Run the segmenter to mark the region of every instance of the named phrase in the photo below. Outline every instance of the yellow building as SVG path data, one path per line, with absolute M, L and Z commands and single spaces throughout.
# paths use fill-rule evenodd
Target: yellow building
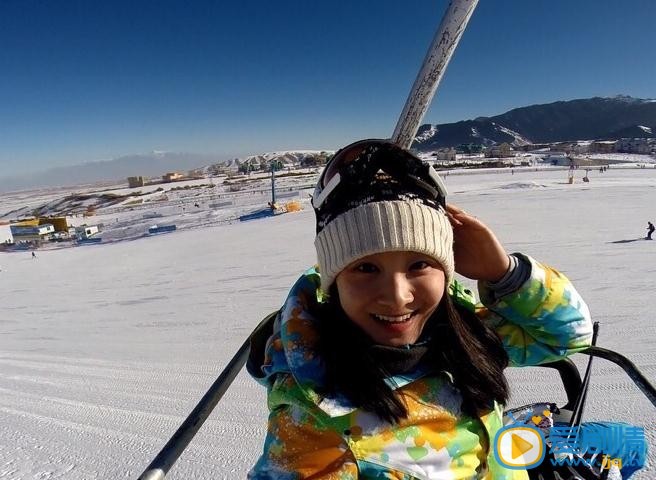
M 164 183 L 165 182 L 171 182 L 182 179 L 184 176 L 181 174 L 177 172 L 167 172 L 162 178 Z
M 69 228 L 66 217 L 42 217 L 38 219 L 39 221 L 38 225 L 49 224 L 53 225 L 55 232 L 68 232 L 68 228 Z
M 32 219 L 27 219 L 14 222 L 11 223 L 12 226 L 20 227 L 37 226 L 40 224 L 38 218 L 30 218 Z

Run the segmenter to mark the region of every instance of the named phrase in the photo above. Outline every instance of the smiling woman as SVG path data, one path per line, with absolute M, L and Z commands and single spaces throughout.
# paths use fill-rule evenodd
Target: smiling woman
M 377 344 L 399 347 L 416 343 L 420 336 L 428 320 L 437 308 L 445 292 L 445 274 L 439 262 L 427 255 L 408 251 L 392 251 L 368 256 L 348 266 L 335 278 L 341 306 L 349 319 L 360 328 Z
M 517 480 L 529 478 L 526 470 L 509 470 L 496 461 L 490 444 L 502 425 L 501 412 L 509 394 L 503 371 L 508 366 L 534 365 L 559 359 L 590 345 L 592 329 L 588 308 L 565 276 L 521 254 L 508 255 L 491 230 L 483 222 L 446 202 L 445 189 L 434 170 L 407 151 L 385 140 L 371 140 L 354 143 L 337 152 L 325 169 L 314 193 L 318 266 L 306 271 L 292 288 L 270 331 L 252 339 L 248 371 L 268 388 L 269 426 L 263 454 L 248 476 L 253 479 L 354 478 L 397 478 L 405 480 L 431 478 Z M 474 296 L 454 279 L 455 272 L 477 280 L 484 305 L 475 303 Z

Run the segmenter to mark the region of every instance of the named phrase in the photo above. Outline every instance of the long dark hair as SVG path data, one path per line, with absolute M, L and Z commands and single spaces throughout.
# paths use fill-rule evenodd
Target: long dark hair
M 456 385 L 463 396 L 463 404 L 470 414 L 480 414 L 492 410 L 494 401 L 505 404 L 509 396 L 509 389 L 503 370 L 508 366 L 508 356 L 495 332 L 471 311 L 454 303 L 446 293 L 440 304 L 425 326 L 428 350 L 421 362 L 436 371 L 442 369 L 452 374 Z M 325 393 L 342 394 L 355 406 L 374 413 L 380 418 L 390 423 L 397 423 L 408 416 L 407 407 L 384 379 L 394 373 L 387 370 L 385 366 L 368 354 L 373 342 L 361 328 L 351 321 L 341 307 L 337 290 L 333 284 L 329 299 L 321 308 L 319 327 L 319 353 L 325 364 L 326 372 Z

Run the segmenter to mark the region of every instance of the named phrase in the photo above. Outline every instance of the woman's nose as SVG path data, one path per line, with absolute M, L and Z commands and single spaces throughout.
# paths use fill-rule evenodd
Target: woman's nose
M 414 300 L 414 296 L 412 292 L 412 287 L 405 275 L 399 274 L 395 274 L 384 278 L 379 288 L 378 303 L 389 307 L 403 307 L 410 303 Z

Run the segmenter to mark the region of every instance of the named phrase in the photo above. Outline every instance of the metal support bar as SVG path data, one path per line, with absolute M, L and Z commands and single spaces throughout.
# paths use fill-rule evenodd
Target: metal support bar
M 245 363 L 249 354 L 251 335 L 242 345 L 222 372 L 189 415 L 139 478 L 139 480 L 162 480 L 193 438 L 227 390 Z M 269 326 L 278 312 L 274 312 L 268 316 L 259 324 L 254 333 L 264 326 Z
M 452 0 L 432 41 L 397 124 L 392 137 L 392 141 L 403 148 L 410 148 L 421 123 L 458 43 L 474 10 L 478 4 L 478 0 Z
M 584 354 L 602 358 L 614 363 L 622 368 L 628 375 L 636 385 L 656 408 L 656 389 L 640 371 L 634 363 L 624 356 L 616 352 L 600 347 L 593 346 L 579 352 Z
M 594 357 L 590 355 L 584 376 L 580 392 L 578 397 L 570 419 L 570 426 L 580 426 L 588 391 L 592 370 L 592 365 Z M 593 322 L 593 332 L 591 345 L 592 347 L 596 346 L 599 330 L 599 322 Z
M 578 368 L 570 358 L 565 358 L 560 360 L 539 365 L 541 367 L 551 368 L 558 371 L 567 396 L 567 402 L 564 406 L 560 407 L 567 410 L 573 410 L 581 391 L 582 382 Z

